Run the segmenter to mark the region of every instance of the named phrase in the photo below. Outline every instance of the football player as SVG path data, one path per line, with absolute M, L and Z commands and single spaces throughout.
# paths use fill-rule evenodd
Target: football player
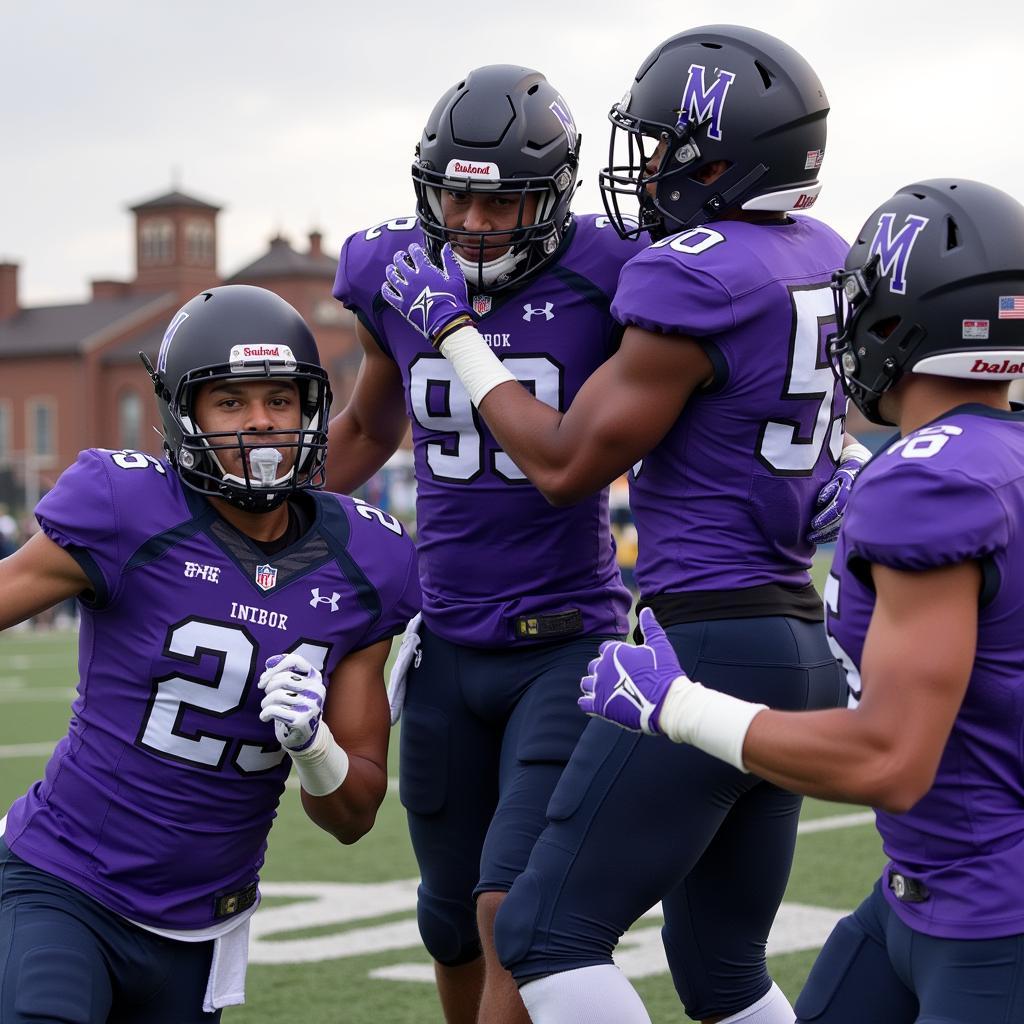
M 439 994 L 448 1024 L 473 1024 L 477 1020 L 527 1020 L 515 985 L 493 955 L 493 917 L 545 822 L 544 807 L 586 721 L 575 706 L 579 678 L 603 639 L 625 635 L 630 598 L 617 570 L 605 491 L 588 496 L 570 509 L 552 509 L 481 422 L 451 365 L 379 295 L 380 282 L 398 244 L 419 243 L 436 257 L 448 242 L 468 282 L 481 332 L 504 366 L 545 402 L 564 409 L 587 377 L 612 353 L 622 332 L 608 311 L 620 267 L 642 244 L 621 239 L 605 217 L 569 213 L 577 180 L 579 139 L 569 107 L 541 73 L 517 66 L 494 65 L 473 70 L 442 96 L 428 117 L 412 169 L 418 212 L 349 237 L 341 254 L 334 294 L 357 315 L 364 360 L 350 404 L 331 422 L 327 483 L 343 492 L 364 483 L 397 448 L 411 419 L 417 483 L 417 538 L 424 603 L 419 636 L 404 641 L 410 656 L 401 733 L 400 790 L 422 879 L 418 895 L 418 926 L 435 965 Z
M 53 752 L 43 777 L 12 805 L 0 829 L 0 1013 L 3 1022 L 55 1021 L 187 1024 L 219 1020 L 220 1007 L 243 1001 L 249 918 L 258 904 L 258 877 L 269 831 L 289 770 L 295 767 L 307 816 L 342 842 L 353 843 L 369 829 L 385 792 L 389 720 L 382 675 L 392 638 L 419 604 L 414 547 L 398 522 L 374 508 L 315 489 L 322 487 L 330 390 L 311 332 L 294 308 L 268 290 L 238 285 L 211 289 L 187 302 L 168 325 L 152 375 L 163 425 L 166 459 L 132 451 L 86 450 L 35 508 L 41 531 L 0 566 L 0 627 L 5 628 L 72 595 L 80 600 L 79 684 L 68 733 Z
M 873 805 L 889 862 L 870 896 L 832 932 L 797 1003 L 798 1020 L 823 1024 L 1024 1021 L 1024 777 L 1021 772 L 1021 738 L 1024 733 L 1024 655 L 1019 627 L 1024 614 L 1024 559 L 1019 538 L 1024 517 L 1024 410 L 1008 401 L 1009 381 L 1024 375 L 1024 206 L 996 189 L 969 180 L 939 179 L 907 185 L 869 216 L 836 279 L 841 320 L 830 350 L 847 392 L 869 420 L 899 428 L 862 474 L 843 527 L 826 592 L 830 641 L 847 674 L 849 709 L 803 713 L 770 711 L 700 686 L 686 677 L 650 610 L 642 613 L 647 647 L 606 647 L 584 684 L 582 703 L 591 713 L 697 746 L 734 766 L 801 793 Z
M 807 574 L 814 548 L 804 529 L 824 484 L 852 474 L 867 454 L 844 436 L 845 401 L 827 364 L 826 339 L 836 330 L 830 282 L 848 247 L 829 227 L 809 217 L 788 214 L 811 206 L 818 194 L 828 104 L 818 76 L 798 53 L 770 35 L 744 28 L 719 25 L 685 32 L 664 42 L 645 60 L 624 98 L 612 108 L 611 160 L 600 179 L 609 217 L 623 235 L 649 234 L 654 243 L 625 264 L 611 310 L 625 330 L 619 350 L 586 381 L 568 408 L 540 403 L 495 359 L 471 321 L 459 260 L 446 247 L 440 270 L 418 248 L 397 254 L 382 295 L 438 344 L 501 447 L 549 499 L 561 505 L 579 501 L 631 466 L 630 497 L 640 539 L 636 576 L 643 606 L 655 609 L 686 664 L 713 688 L 792 709 L 835 707 L 845 691 L 827 644 L 821 603 Z M 793 1010 L 766 971 L 765 943 L 788 879 L 801 798 L 695 750 L 633 736 L 597 720 L 586 729 L 551 799 L 548 824 L 496 919 L 496 944 L 536 1022 L 647 1020 L 629 984 L 611 962 L 622 932 L 661 899 L 665 914 L 664 941 L 677 990 L 691 1018 L 791 1024 Z M 639 206 L 639 225 L 623 212 L 628 198 Z M 568 337 L 575 324 L 556 325 Z

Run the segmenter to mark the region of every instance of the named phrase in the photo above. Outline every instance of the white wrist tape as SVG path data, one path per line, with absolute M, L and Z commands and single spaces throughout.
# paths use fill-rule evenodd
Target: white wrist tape
M 474 406 L 478 407 L 483 398 L 496 386 L 516 379 L 486 344 L 475 327 L 468 325 L 455 331 L 440 344 L 440 351 L 452 365 L 465 387 Z
M 752 720 L 766 705 L 747 702 L 680 677 L 671 684 L 658 718 L 658 727 L 672 741 L 691 745 L 746 772 L 742 759 L 743 742 Z
M 868 461 L 872 456 L 871 451 L 857 441 L 846 446 L 842 449 L 838 463 L 840 465 L 851 459 L 856 459 L 864 463 Z
M 313 743 L 303 751 L 289 751 L 291 756 L 302 788 L 312 796 L 324 796 L 333 792 L 343 784 L 349 769 L 349 759 L 347 753 L 335 740 L 322 720 Z

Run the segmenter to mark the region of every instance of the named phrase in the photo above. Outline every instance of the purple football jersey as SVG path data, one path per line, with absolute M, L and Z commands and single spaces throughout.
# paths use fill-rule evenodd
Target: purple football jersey
M 963 406 L 881 451 L 859 475 L 842 529 L 826 591 L 827 621 L 833 649 L 846 669 L 853 706 L 861 696 L 859 671 L 864 641 L 874 606 L 874 591 L 868 586 L 870 562 L 906 571 L 921 571 L 970 559 L 982 562 L 985 581 L 979 609 L 977 649 L 971 677 L 931 789 L 907 814 L 876 813 L 890 867 L 925 884 L 931 897 L 920 903 L 901 902 L 883 885 L 885 893 L 897 915 L 913 928 L 935 937 L 972 939 L 1024 933 L 1024 774 L 1021 769 L 1024 729 L 1024 595 L 1024 413 L 1002 413 L 979 406 Z
M 642 596 L 698 590 L 731 590 L 773 583 L 799 586 L 809 582 L 808 570 L 815 546 L 805 539 L 817 494 L 833 472 L 843 441 L 845 405 L 826 356 L 826 339 L 836 328 L 830 276 L 843 262 L 848 247 L 834 231 L 814 219 L 799 217 L 779 226 L 726 221 L 696 228 L 657 242 L 631 260 L 623 269 L 611 311 L 620 322 L 654 332 L 688 335 L 700 342 L 715 368 L 714 384 L 694 394 L 667 435 L 630 475 L 630 498 L 639 536 L 637 576 Z
M 255 687 L 268 656 L 298 651 L 324 672 L 325 680 L 345 654 L 400 632 L 420 603 L 413 545 L 393 517 L 335 494 L 315 494 L 316 517 L 305 537 L 271 557 L 218 516 L 206 499 L 186 489 L 166 464 L 139 453 L 84 451 L 35 509 L 43 531 L 74 556 L 92 580 L 92 597 L 82 602 L 78 691 L 67 736 L 57 746 L 40 781 L 15 803 L 8 814 L 5 841 L 20 858 L 75 885 L 117 913 L 154 928 L 197 929 L 213 925 L 220 897 L 242 893 L 234 905 L 252 903 L 267 837 L 291 762 L 275 739 L 273 724 L 258 720 L 262 692 Z
M 606 490 L 569 508 L 552 508 L 499 446 L 474 409 L 451 364 L 379 296 L 380 287 L 395 250 L 424 241 L 416 220 L 407 217 L 350 237 L 342 250 L 334 293 L 360 320 L 401 370 L 413 436 L 417 489 L 417 540 L 425 622 L 433 632 L 452 642 L 479 647 L 502 646 L 513 640 L 531 640 L 516 627 L 525 617 L 568 612 L 582 633 L 625 633 L 630 598 L 617 569 L 609 527 Z M 621 333 L 608 311 L 621 266 L 641 245 L 622 241 L 602 216 L 576 216 L 556 260 L 522 287 L 510 292 L 473 297 L 480 332 L 505 365 L 544 402 L 564 411 L 588 376 L 609 356 Z

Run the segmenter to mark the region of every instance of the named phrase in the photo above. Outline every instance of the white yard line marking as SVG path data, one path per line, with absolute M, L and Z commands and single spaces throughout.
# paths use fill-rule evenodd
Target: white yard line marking
M 0 746 L 0 759 L 32 758 L 39 757 L 48 757 L 58 741 L 44 741 L 40 742 Z
M 870 824 L 875 824 L 875 814 L 871 811 L 862 811 L 825 817 L 803 821 L 798 826 L 798 835 L 814 833 Z

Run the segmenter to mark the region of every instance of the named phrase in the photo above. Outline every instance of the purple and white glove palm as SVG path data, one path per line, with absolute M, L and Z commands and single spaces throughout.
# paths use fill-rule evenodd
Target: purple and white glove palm
M 310 747 L 316 737 L 322 715 L 326 692 L 321 673 L 299 654 L 273 655 L 266 662 L 266 668 L 257 685 L 265 692 L 261 705 L 260 720 L 267 723 L 273 719 L 277 741 L 289 752 L 301 752 Z
M 811 521 L 808 539 L 811 543 L 820 544 L 833 542 L 837 538 L 855 480 L 867 459 L 856 456 L 848 456 L 845 460 L 841 461 L 830 480 L 819 492 L 816 502 L 816 512 Z
M 386 280 L 381 289 L 382 297 L 430 342 L 433 347 L 438 348 L 446 336 L 462 326 L 473 323 L 464 274 L 453 254 L 450 244 L 446 244 L 441 251 L 441 267 L 435 266 L 419 244 L 411 244 L 407 253 L 404 249 L 395 253 L 392 264 L 386 268 Z
M 642 732 L 649 735 L 660 735 L 658 717 L 671 684 L 677 679 L 687 679 L 673 648 L 651 609 L 643 608 L 639 615 L 639 625 L 645 642 L 641 647 L 618 641 L 608 641 L 602 644 L 598 658 L 590 662 L 587 675 L 581 679 L 582 696 L 578 701 L 580 708 L 588 714 L 604 718 L 628 730 Z

